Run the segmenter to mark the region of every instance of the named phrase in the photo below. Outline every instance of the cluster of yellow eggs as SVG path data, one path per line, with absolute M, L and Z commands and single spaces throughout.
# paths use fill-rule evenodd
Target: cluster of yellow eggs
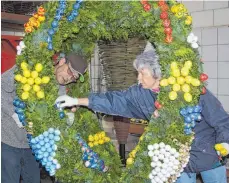
M 192 77 L 192 76 L 189 75 L 190 71 L 190 70 L 192 67 L 192 61 L 186 61 L 184 65 L 185 66 L 180 69 L 179 70 L 178 66 L 177 62 L 172 62 L 170 66 L 171 70 L 171 75 L 170 77 L 166 79 L 162 79 L 160 82 L 160 86 L 165 87 L 169 85 L 172 85 L 172 90 L 169 94 L 169 96 L 170 100 L 174 100 L 176 99 L 178 95 L 177 94 L 178 91 L 183 91 L 184 93 L 184 97 L 185 101 L 190 102 L 192 101 L 192 96 L 190 93 L 191 89 L 190 84 L 193 86 L 197 87 L 200 86 L 200 80 Z
M 109 142 L 110 142 L 110 138 L 106 136 L 105 132 L 103 131 L 101 132 L 99 132 L 94 135 L 89 135 L 88 140 L 88 145 L 91 147 L 104 144 L 104 143 Z
M 29 91 L 31 91 L 32 88 L 34 92 L 35 92 L 37 97 L 40 99 L 44 98 L 45 96 L 44 91 L 41 90 L 41 84 L 45 84 L 49 83 L 50 79 L 48 76 L 43 76 L 41 79 L 39 76 L 39 71 L 40 73 L 43 69 L 43 68 L 42 64 L 38 63 L 35 66 L 35 70 L 31 71 L 28 69 L 28 65 L 26 62 L 22 62 L 21 65 L 20 65 L 23 72 L 23 76 L 19 74 L 15 75 L 15 80 L 22 83 L 23 85 L 22 87 L 23 91 L 21 96 L 22 100 L 24 100 L 28 99 L 30 94 Z

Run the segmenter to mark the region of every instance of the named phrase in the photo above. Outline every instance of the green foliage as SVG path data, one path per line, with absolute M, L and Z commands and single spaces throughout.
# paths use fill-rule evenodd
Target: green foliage
M 58 95 L 58 85 L 55 79 L 52 58 L 53 54 L 60 51 L 66 53 L 74 51 L 84 55 L 89 60 L 94 48 L 94 44 L 99 40 L 126 40 L 131 37 L 140 36 L 144 37 L 154 44 L 160 59 L 160 63 L 163 77 L 170 77 L 170 63 L 176 60 L 181 67 L 185 61 L 190 60 L 194 63 L 190 74 L 194 77 L 198 78 L 202 69 L 199 59 L 199 54 L 185 41 L 192 28 L 184 24 L 184 20 L 179 19 L 169 12 L 169 16 L 173 30 L 172 35 L 174 39 L 173 43 L 168 44 L 164 42 L 165 36 L 162 21 L 160 18 L 161 11 L 156 2 L 150 2 L 152 8 L 150 12 L 145 12 L 139 1 L 87 1 L 83 2 L 77 18 L 71 23 L 67 21 L 66 17 L 72 10 L 73 1 L 68 1 L 65 14 L 59 22 L 58 30 L 53 37 L 53 44 L 54 50 L 49 51 L 45 42 L 45 36 L 47 36 L 47 31 L 54 19 L 55 13 L 59 3 L 55 1 L 44 3 L 46 21 L 37 30 L 25 36 L 24 40 L 26 47 L 22 55 L 17 57 L 17 66 L 23 61 L 29 64 L 29 69 L 33 69 L 36 63 L 41 63 L 44 67 L 40 74 L 51 77 L 48 85 L 43 88 L 45 93 L 45 99 L 39 100 L 34 97 L 30 97 L 27 103 L 26 117 L 28 121 L 32 121 L 34 125 L 34 137 L 51 127 L 58 128 L 61 130 L 61 140 L 58 145 L 57 158 L 62 167 L 56 174 L 56 178 L 62 182 L 66 183 L 81 182 L 97 182 L 101 183 L 116 182 L 149 182 L 148 175 L 151 170 L 150 163 L 151 161 L 147 154 L 147 146 L 161 141 L 174 147 L 178 148 L 172 139 L 176 139 L 182 143 L 190 142 L 191 136 L 184 135 L 183 130 L 183 120 L 179 114 L 180 108 L 189 105 L 195 105 L 198 101 L 201 87 L 192 87 L 193 102 L 189 103 L 185 102 L 181 93 L 178 93 L 178 99 L 174 101 L 169 100 L 168 94 L 171 90 L 170 86 L 166 87 L 162 87 L 157 99 L 164 106 L 160 113 L 160 117 L 156 119 L 152 118 L 147 128 L 145 129 L 144 138 L 139 144 L 139 150 L 136 154 L 135 162 L 127 168 L 122 170 L 119 157 L 113 145 L 109 143 L 93 148 L 105 162 L 109 169 L 105 174 L 85 167 L 81 159 L 82 153 L 79 145 L 74 138 L 76 133 L 80 133 L 83 139 L 86 140 L 90 134 L 94 134 L 102 130 L 95 115 L 86 109 L 82 108 L 76 110 L 74 123 L 70 126 L 66 123 L 66 119 L 59 119 L 58 112 L 54 107 L 54 102 Z M 89 84 L 89 76 L 86 74 L 84 83 L 77 82 L 68 86 L 70 96 L 81 97 L 87 97 L 90 89 Z M 17 83 L 17 94 L 21 97 L 22 89 L 22 84 Z M 167 1 L 170 7 L 177 2 L 174 1 Z M 21 69 L 17 69 L 16 74 L 21 73 Z

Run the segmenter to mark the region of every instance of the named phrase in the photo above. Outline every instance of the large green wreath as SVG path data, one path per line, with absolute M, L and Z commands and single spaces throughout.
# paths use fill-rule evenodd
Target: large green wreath
M 179 110 L 186 106 L 193 106 L 197 104 L 204 83 L 197 84 L 196 86 L 191 86 L 191 92 L 192 98 L 184 99 L 182 91 L 179 91 L 177 97 L 170 93 L 174 88 L 167 84 L 168 80 L 163 80 L 157 102 L 160 117 L 156 119 L 152 118 L 140 140 L 139 144 L 136 148 L 130 155 L 127 168 L 121 169 L 121 165 L 119 156 L 112 143 L 106 143 L 92 148 L 104 161 L 109 170 L 104 173 L 84 166 L 82 158 L 82 152 L 80 146 L 75 139 L 75 136 L 78 132 L 85 141 L 89 136 L 101 131 L 101 127 L 93 113 L 81 107 L 75 114 L 75 121 L 72 126 L 68 126 L 65 119 L 60 119 L 58 112 L 54 107 L 54 102 L 58 95 L 58 85 L 54 77 L 54 68 L 52 58 L 56 52 L 61 52 L 66 53 L 74 51 L 79 52 L 90 60 L 95 44 L 98 40 L 106 40 L 111 41 L 126 40 L 131 37 L 143 37 L 155 45 L 156 52 L 159 56 L 163 79 L 169 78 L 173 74 L 171 70 L 171 63 L 176 63 L 178 68 L 182 68 L 188 60 L 192 62 L 192 67 L 188 74 L 194 78 L 199 78 L 202 69 L 197 48 L 193 48 L 187 39 L 191 31 L 191 18 L 187 13 L 187 9 L 181 4 L 174 1 L 164 1 L 162 0 L 158 2 L 136 1 L 83 1 L 78 10 L 78 16 L 71 21 L 67 20 L 76 2 L 68 1 L 63 16 L 59 21 L 57 30 L 53 36 L 52 43 L 52 48 L 47 49 L 48 44 L 47 42 L 48 30 L 55 18 L 56 10 L 61 3 L 56 1 L 45 3 L 40 14 L 40 22 L 35 22 L 33 27 L 31 22 L 39 18 L 39 11 L 29 23 L 25 25 L 26 34 L 23 40 L 26 47 L 23 49 L 22 54 L 17 56 L 17 63 L 18 67 L 15 79 L 20 82 L 21 78 L 18 75 L 22 74 L 22 68 L 27 66 L 27 69 L 33 70 L 38 62 L 43 65 L 43 70 L 39 72 L 39 77 L 48 76 L 50 80 L 46 85 L 40 85 L 45 94 L 40 93 L 37 98 L 36 91 L 29 90 L 29 96 L 23 94 L 23 90 L 24 84 L 17 82 L 17 95 L 25 102 L 27 106 L 25 111 L 27 123 L 30 122 L 30 126 L 26 126 L 27 130 L 35 137 L 47 130 L 51 127 L 60 129 L 61 133 L 61 139 L 58 143 L 57 158 L 62 168 L 56 172 L 55 177 L 62 182 L 133 182 L 150 182 L 149 175 L 152 169 L 150 165 L 151 159 L 148 155 L 148 151 L 147 146 L 162 142 L 174 148 L 178 151 L 182 148 L 184 151 L 183 159 L 188 158 L 188 152 L 193 138 L 193 134 L 187 136 L 184 132 L 184 122 Z M 78 82 L 68 86 L 68 95 L 76 97 L 85 97 L 90 92 L 88 72 L 85 77 L 85 83 Z M 176 180 L 177 176 L 171 176 L 168 182 Z M 180 161 L 184 161 L 181 157 Z

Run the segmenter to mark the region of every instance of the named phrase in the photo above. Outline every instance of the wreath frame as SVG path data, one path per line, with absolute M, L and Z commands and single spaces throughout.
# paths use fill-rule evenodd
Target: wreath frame
M 160 117 L 156 119 L 152 118 L 149 124 L 141 138 L 134 154 L 134 162 L 129 164 L 125 170 L 118 168 L 121 166 L 119 157 L 111 143 L 104 144 L 102 147 L 98 146 L 93 148 L 101 157 L 110 169 L 107 173 L 103 173 L 84 167 L 81 158 L 81 150 L 79 144 L 73 139 L 76 133 L 81 132 L 82 138 L 87 139 L 90 134 L 94 134 L 101 130 L 99 124 L 95 123 L 95 118 L 91 112 L 81 108 L 75 114 L 76 122 L 69 128 L 63 120 L 58 117 L 58 111 L 52 106 L 58 95 L 58 88 L 53 74 L 54 70 L 52 58 L 55 53 L 60 51 L 66 53 L 73 51 L 79 52 L 88 58 L 90 58 L 93 51 L 94 45 L 98 40 L 126 40 L 130 37 L 139 36 L 145 37 L 149 41 L 155 45 L 155 49 L 159 56 L 162 73 L 162 78 L 167 78 L 171 75 L 170 68 L 170 64 L 175 60 L 180 68 L 187 60 L 191 60 L 193 66 L 189 74 L 198 79 L 202 71 L 202 66 L 198 50 L 194 49 L 186 40 L 192 28 L 191 25 L 186 23 L 188 14 L 186 9 L 183 5 L 172 0 L 166 1 L 161 0 L 157 2 L 139 1 L 120 2 L 120 1 L 97 2 L 91 1 L 83 2 L 78 10 L 78 16 L 73 20 L 69 22 L 67 17 L 74 9 L 75 2 L 69 1 L 66 3 L 66 7 L 52 40 L 53 48 L 47 50 L 47 27 L 50 27 L 55 18 L 55 14 L 61 2 L 48 2 L 43 5 L 45 10 L 45 21 L 39 26 L 31 32 L 26 34 L 23 40 L 26 46 L 21 55 L 17 56 L 17 64 L 19 67 L 14 74 L 21 74 L 20 66 L 22 62 L 27 63 L 29 69 L 33 69 L 38 62 L 44 66 L 41 75 L 45 75 L 50 77 L 50 81 L 48 85 L 43 88 L 45 94 L 45 98 L 37 100 L 34 92 L 25 102 L 27 106 L 25 112 L 27 121 L 33 123 L 32 129 L 26 125 L 27 130 L 33 133 L 33 136 L 37 136 L 52 126 L 61 130 L 61 140 L 58 145 L 58 151 L 56 156 L 62 167 L 55 175 L 58 180 L 65 182 L 150 182 L 148 176 L 151 170 L 150 163 L 150 159 L 147 154 L 147 145 L 163 142 L 170 145 L 176 149 L 180 149 L 182 144 L 189 150 L 194 135 L 186 136 L 183 131 L 184 127 L 183 119 L 180 115 L 180 109 L 187 106 L 192 106 L 198 103 L 199 96 L 205 83 L 203 82 L 197 87 L 191 87 L 192 101 L 188 102 L 184 100 L 181 93 L 178 93 L 178 99 L 171 101 L 168 97 L 168 92 L 172 90 L 172 86 L 161 87 L 157 100 L 163 107 L 159 109 Z M 87 72 L 85 79 L 88 82 L 75 84 L 68 86 L 69 95 L 77 97 L 84 97 L 89 91 L 89 77 Z M 163 12 L 167 12 L 171 24 L 173 41 L 165 42 L 165 29 L 163 26 Z M 17 95 L 21 97 L 23 90 L 23 84 L 17 82 Z M 170 180 L 171 182 L 177 178 L 173 177 Z

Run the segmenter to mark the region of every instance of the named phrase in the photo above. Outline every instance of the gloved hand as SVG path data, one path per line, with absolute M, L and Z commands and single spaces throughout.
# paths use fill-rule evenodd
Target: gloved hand
M 217 144 L 215 145 L 215 149 L 216 149 L 218 154 L 222 156 L 225 156 L 229 154 L 229 144 L 227 143 L 219 143 L 221 144 Z
M 77 98 L 73 98 L 67 95 L 63 95 L 59 97 L 58 97 L 55 102 L 56 105 L 57 103 L 60 108 L 70 107 L 78 105 L 78 100 Z

